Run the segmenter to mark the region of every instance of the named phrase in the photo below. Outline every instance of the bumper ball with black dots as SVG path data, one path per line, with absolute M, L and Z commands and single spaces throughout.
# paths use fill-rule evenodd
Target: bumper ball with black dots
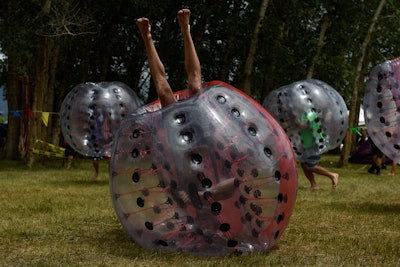
M 308 79 L 295 82 L 271 91 L 264 100 L 263 105 L 280 124 L 288 136 L 292 144 L 295 153 L 298 160 L 302 162 L 306 162 L 311 159 L 341 145 L 346 133 L 348 126 L 348 111 L 345 103 L 342 97 L 336 90 L 326 83 L 322 81 L 314 79 Z
M 374 67 L 371 72 L 367 82 L 363 101 L 365 121 L 369 136 L 378 148 L 388 157 L 396 162 L 400 162 L 400 134 L 399 130 L 400 124 L 399 120 L 400 114 L 400 58 L 396 58 L 382 63 Z
M 120 82 L 106 82 L 94 83 L 88 82 L 77 85 L 67 94 L 62 103 L 60 112 L 61 116 L 60 121 L 62 133 L 65 140 L 75 151 L 83 155 L 99 159 L 106 157 L 111 157 L 111 149 L 115 133 L 124 117 L 131 114 L 143 104 L 134 91 L 125 84 Z
M 205 84 L 201 92 L 186 100 L 175 103 L 159 110 L 153 107 L 158 103 L 140 109 L 137 114 L 127 118 L 121 123 L 113 148 L 110 173 L 110 187 L 113 204 L 121 224 L 135 242 L 145 248 L 158 251 L 180 252 L 198 255 L 215 256 L 232 253 L 243 254 L 266 251 L 277 243 L 288 224 L 295 204 L 297 189 L 297 172 L 295 156 L 289 141 L 282 128 L 263 107 L 242 92 L 223 82 L 216 81 Z

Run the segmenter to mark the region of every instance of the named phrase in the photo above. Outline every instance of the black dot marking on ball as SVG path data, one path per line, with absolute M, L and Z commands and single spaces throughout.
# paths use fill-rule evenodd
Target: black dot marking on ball
M 268 158 L 272 156 L 272 150 L 268 147 L 264 147 L 264 153 Z
M 144 199 L 143 199 L 140 197 L 138 197 L 136 201 L 137 205 L 140 207 L 144 207 L 144 203 L 145 203 Z
M 190 132 L 183 132 L 181 135 L 184 142 L 189 143 L 191 143 L 193 139 L 193 134 Z
M 381 123 L 385 123 L 385 121 L 386 121 L 384 117 L 381 116 L 379 120 L 380 120 Z
M 275 181 L 279 182 L 281 178 L 281 172 L 278 170 L 276 170 L 274 174 Z
M 161 212 L 161 208 L 158 206 L 154 206 L 153 208 L 153 212 L 156 214 L 160 214 Z
M 231 169 L 232 164 L 231 163 L 230 161 L 226 160 L 225 160 L 224 164 L 227 169 Z
M 378 83 L 377 90 L 378 93 L 382 92 L 382 88 Z
M 252 189 L 252 187 L 246 185 L 244 188 L 245 191 L 248 195 Z
M 248 211 L 245 215 L 245 218 L 249 223 L 252 219 L 253 217 Z
M 171 197 L 167 197 L 167 201 L 166 199 L 165 204 L 172 205 L 173 203 L 173 201 Z
M 197 154 L 193 154 L 191 157 L 191 162 L 196 165 L 198 165 L 202 163 L 202 159 L 201 155 Z
M 175 180 L 172 180 L 170 183 L 170 185 L 171 189 L 176 190 L 177 188 L 177 184 Z
M 179 115 L 175 116 L 175 122 L 178 124 L 183 124 L 186 120 L 186 116 L 183 114 L 177 114 Z
M 233 247 L 237 246 L 238 242 L 239 241 L 233 240 L 228 240 L 227 245 L 229 247 Z
M 385 132 L 386 137 L 391 138 L 392 136 L 391 132 L 387 132 L 389 131 Z
M 398 150 L 400 149 L 400 145 L 399 144 L 395 144 L 394 147 L 397 151 Z
M 227 103 L 226 102 L 226 98 L 223 96 L 219 95 L 218 97 L 217 95 L 217 99 L 218 103 L 223 104 Z
M 248 131 L 250 135 L 255 136 L 256 136 L 257 132 L 256 128 L 251 126 L 251 127 L 248 128 Z
M 175 224 L 171 222 L 168 222 L 166 225 L 166 226 L 169 230 L 173 230 L 175 228 Z
M 257 198 L 261 197 L 261 191 L 257 189 L 258 190 L 254 190 L 253 195 L 256 199 Z
M 257 226 L 260 227 L 262 227 L 263 223 L 263 221 L 259 219 L 255 219 L 257 220 L 255 221 Z
M 229 231 L 231 227 L 230 228 L 230 224 L 226 223 L 222 223 L 220 226 L 220 230 L 223 232 L 227 232 Z
M 239 198 L 239 201 L 241 204 L 245 204 L 247 202 L 247 198 L 245 198 L 242 194 Z
M 259 232 L 255 229 L 253 227 L 252 232 L 252 236 L 256 238 L 259 236 Z
M 132 150 L 131 155 L 133 158 L 137 158 L 139 155 L 140 154 L 138 149 L 136 148 Z
M 243 169 L 237 169 L 237 173 L 240 177 L 244 177 L 243 176 L 245 172 Z
M 279 202 L 280 204 L 283 200 L 283 194 L 281 193 L 279 193 L 277 197 L 278 204 Z
M 195 221 L 193 217 L 191 216 L 187 216 L 186 219 L 186 223 L 189 224 L 194 224 Z M 198 230 L 200 230 L 199 228 Z
M 91 139 L 94 140 L 96 139 L 96 136 L 95 135 L 91 135 Z
M 134 183 L 138 183 L 140 179 L 140 174 L 138 172 L 134 172 L 132 175 L 132 180 Z
M 221 212 L 222 208 L 222 207 L 221 203 L 217 202 L 213 202 L 211 205 L 211 210 L 212 214 L 217 215 Z
M 171 167 L 170 166 L 169 162 L 165 162 L 163 166 L 165 170 L 168 170 L 169 171 Z
M 258 177 L 259 175 L 259 173 L 257 169 L 255 168 L 251 170 L 251 173 L 254 178 Z
M 279 229 L 276 233 L 275 231 L 274 238 L 276 240 L 277 240 L 279 236 L 279 232 L 280 234 Z
M 203 195 L 203 197 L 207 200 L 211 199 L 212 197 L 212 193 L 209 191 L 205 191 Z
M 234 108 L 231 110 L 231 114 L 232 114 L 236 117 L 240 117 L 240 111 L 238 109 Z
M 279 214 L 276 220 L 277 224 L 278 224 L 283 221 L 284 217 L 284 214 L 280 214 L 280 216 Z
M 146 196 L 148 196 L 150 192 L 149 191 L 147 188 L 144 188 L 141 190 L 143 195 Z
M 145 221 L 145 226 L 148 230 L 152 231 L 154 228 L 152 223 L 147 221 L 146 223 Z
M 133 139 L 134 138 L 138 138 L 140 135 L 140 130 L 139 129 L 135 129 L 132 134 Z
M 258 214 L 258 216 L 262 214 L 262 208 L 260 206 L 256 205 L 253 203 L 252 202 L 250 206 L 252 210 L 257 216 Z
M 210 179 L 206 178 L 201 180 L 201 184 L 203 188 L 210 188 L 212 185 L 212 181 Z
M 382 106 L 382 102 L 378 101 L 380 102 L 377 102 L 377 106 L 378 108 L 382 108 L 383 104 Z

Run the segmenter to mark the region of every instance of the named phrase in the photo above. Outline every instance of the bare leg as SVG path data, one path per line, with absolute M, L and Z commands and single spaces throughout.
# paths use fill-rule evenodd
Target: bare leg
M 391 171 L 387 174 L 390 175 L 394 175 L 395 174 L 395 170 L 397 165 L 397 163 L 398 162 L 394 161 L 392 163 Z
M 182 33 L 184 41 L 185 59 L 185 66 L 188 78 L 189 97 L 195 94 L 202 89 L 202 85 L 201 66 L 197 55 L 191 35 L 190 30 L 190 23 L 189 25 L 190 17 L 190 9 L 183 9 L 178 12 L 177 17 Z
M 304 173 L 306 177 L 309 181 L 311 185 L 311 189 L 316 190 L 320 189 L 316 182 L 313 172 L 309 169 L 305 163 L 301 163 L 301 166 Z
M 152 39 L 151 32 L 151 26 L 149 20 L 146 18 L 139 18 L 136 22 L 144 42 L 150 67 L 150 71 L 156 88 L 157 94 L 160 100 L 161 106 L 164 107 L 176 102 L 176 99 L 166 78 L 165 68 L 160 59 L 157 52 Z
M 92 179 L 93 181 L 97 181 L 99 172 L 99 162 L 98 160 L 94 160 L 92 161 L 95 172 Z
M 328 177 L 332 182 L 332 187 L 335 188 L 337 187 L 339 175 L 340 174 L 331 172 L 324 168 L 320 166 L 316 166 L 316 167 L 310 169 L 311 172 L 315 173 Z

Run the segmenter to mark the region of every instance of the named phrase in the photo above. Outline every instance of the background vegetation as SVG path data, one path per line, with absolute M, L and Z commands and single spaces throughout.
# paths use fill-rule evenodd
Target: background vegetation
M 298 80 L 312 77 L 327 82 L 342 94 L 350 109 L 350 124 L 356 126 L 365 78 L 373 66 L 383 61 L 399 56 L 400 38 L 400 2 L 393 0 L 331 0 L 327 1 L 219 0 L 150 1 L 146 0 L 6 0 L 0 2 L 0 47 L 7 57 L 3 60 L 1 78 L 7 89 L 7 98 L 10 111 L 17 111 L 22 115 L 17 117 L 14 112 L 9 112 L 9 133 L 5 150 L 2 154 L 9 159 L 29 157 L 29 148 L 36 138 L 55 144 L 59 143 L 60 131 L 58 114 L 62 100 L 68 91 L 78 83 L 116 80 L 126 83 L 147 102 L 155 99 L 148 73 L 148 69 L 142 42 L 135 24 L 135 19 L 144 16 L 151 18 L 154 40 L 167 70 L 169 80 L 175 89 L 181 89 L 185 87 L 182 41 L 176 19 L 176 12 L 185 6 L 192 10 L 192 32 L 203 69 L 204 80 L 223 80 L 245 91 L 259 101 L 263 100 L 269 91 Z M 51 112 L 49 127 L 44 126 L 41 121 L 42 112 Z M 349 146 L 353 139 L 350 131 L 344 145 Z
M 296 205 L 288 226 L 277 245 L 269 252 L 238 256 L 230 255 L 212 258 L 191 256 L 186 254 L 156 252 L 144 249 L 133 243 L 118 221 L 109 194 L 107 164 L 103 161 L 100 181 L 96 183 L 91 181 L 92 169 L 90 160 L 76 160 L 71 170 L 61 169 L 61 160 L 48 160 L 42 165 L 38 164 L 29 169 L 19 161 L 0 161 L 0 187 L 2 191 L 0 198 L 0 266 L 233 266 L 400 266 L 400 183 L 399 176 L 387 176 L 388 169 L 380 176 L 368 174 L 366 165 L 351 164 L 345 168 L 337 168 L 337 155 L 324 155 L 321 165 L 341 174 L 338 189 L 332 190 L 330 180 L 321 176 L 316 177 L 322 190 L 310 191 L 308 182 L 301 172 L 299 178 L 299 187 Z

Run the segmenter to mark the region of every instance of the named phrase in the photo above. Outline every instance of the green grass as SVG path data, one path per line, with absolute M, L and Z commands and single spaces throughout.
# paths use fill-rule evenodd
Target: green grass
M 321 189 L 317 191 L 310 191 L 308 182 L 300 170 L 299 175 L 299 187 L 296 206 L 288 227 L 276 246 L 268 252 L 241 256 L 230 256 L 212 258 L 173 253 L 163 253 L 146 250 L 133 243 L 119 222 L 113 209 L 109 191 L 107 164 L 101 161 L 101 174 L 100 181 L 96 183 L 91 181 L 93 169 L 90 160 L 80 159 L 74 162 L 73 168 L 69 170 L 60 168 L 62 160 L 52 159 L 28 169 L 23 162 L 0 161 L 0 266 L 209 266 L 400 266 L 400 166 L 396 176 L 387 176 L 388 169 L 380 176 L 368 174 L 366 165 L 351 165 L 345 168 L 336 168 L 338 157 L 333 155 L 325 155 L 321 164 L 333 171 L 340 173 L 339 186 L 335 191 L 331 189 L 330 182 L 326 177 L 316 176 Z

